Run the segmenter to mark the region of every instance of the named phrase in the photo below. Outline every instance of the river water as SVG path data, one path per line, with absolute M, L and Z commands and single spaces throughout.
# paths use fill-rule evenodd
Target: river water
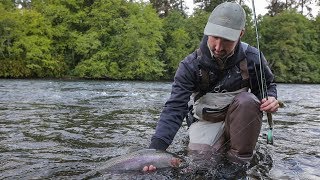
M 104 81 L 71 81 L 49 80 L 0 80 L 0 179 L 140 179 L 203 179 L 214 176 L 202 175 L 194 176 L 175 171 L 158 171 L 150 173 L 137 173 L 128 175 L 120 174 L 92 174 L 96 168 L 100 166 L 110 158 L 122 155 L 148 146 L 161 110 L 170 93 L 171 82 L 126 82 Z M 320 179 L 320 128 L 320 85 L 278 84 L 278 97 L 285 103 L 285 107 L 272 116 L 275 122 L 274 133 L 274 145 L 266 145 L 267 122 L 264 123 L 258 143 L 254 163 L 247 172 L 248 179 Z M 186 147 L 188 142 L 187 127 L 185 122 L 177 134 L 173 143 L 168 150 L 181 156 L 186 156 Z

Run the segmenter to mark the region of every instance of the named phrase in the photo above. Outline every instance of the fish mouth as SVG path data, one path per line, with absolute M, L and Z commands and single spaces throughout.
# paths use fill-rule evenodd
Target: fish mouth
M 181 167 L 184 161 L 183 159 L 179 158 L 173 157 L 170 162 L 170 163 L 172 167 L 177 167 L 175 168 Z

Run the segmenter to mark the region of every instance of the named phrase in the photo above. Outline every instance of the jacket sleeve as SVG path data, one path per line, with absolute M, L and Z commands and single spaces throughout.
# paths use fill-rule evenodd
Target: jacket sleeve
M 180 63 L 175 75 L 170 97 L 167 101 L 160 115 L 160 118 L 157 124 L 156 130 L 151 140 L 150 148 L 163 150 L 167 149 L 172 142 L 177 132 L 181 126 L 184 118 L 185 118 L 188 112 L 188 104 L 191 95 L 193 91 L 196 78 L 194 68 L 193 62 L 187 59 Z

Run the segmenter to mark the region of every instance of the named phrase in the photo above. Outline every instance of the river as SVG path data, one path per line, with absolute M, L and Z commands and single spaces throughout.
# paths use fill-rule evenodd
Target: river
M 99 81 L 33 80 L 15 80 L 1 79 L 0 84 L 0 179 L 140 179 L 195 179 L 195 176 L 187 175 L 180 172 L 173 171 L 145 173 L 139 173 L 127 175 L 119 174 L 99 175 L 90 173 L 109 159 L 113 157 L 119 156 L 148 146 L 161 110 L 170 93 L 171 82 L 133 82 Z M 320 179 L 320 127 L 320 85 L 278 84 L 278 96 L 286 106 L 273 115 L 274 123 L 274 146 L 266 143 L 267 124 L 265 118 L 256 149 L 255 164 L 246 172 L 248 177 L 252 179 Z M 187 127 L 184 122 L 168 151 L 186 157 L 186 148 L 188 141 Z

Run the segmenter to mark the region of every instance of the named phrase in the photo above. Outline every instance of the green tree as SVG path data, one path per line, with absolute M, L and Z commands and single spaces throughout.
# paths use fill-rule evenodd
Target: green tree
M 151 6 L 140 3 L 134 3 L 129 6 L 130 10 L 130 14 L 126 20 L 121 34 L 118 34 L 112 37 L 112 40 L 109 47 L 114 50 L 117 49 L 116 51 L 119 56 L 115 58 L 122 73 L 122 77 L 126 79 L 138 79 L 151 80 L 156 79 L 163 75 L 163 63 L 158 59 L 157 54 L 160 50 L 159 44 L 162 42 L 162 36 L 161 32 L 162 28 L 162 21 L 158 17 L 156 13 Z
M 128 3 L 124 1 L 116 0 L 110 1 L 96 1 L 92 10 L 89 14 L 91 18 L 91 22 L 96 24 L 90 24 L 91 29 L 88 31 L 96 31 L 97 29 L 101 29 L 98 34 L 101 45 L 101 49 L 90 58 L 84 59 L 75 69 L 75 74 L 78 75 L 84 74 L 89 75 L 93 73 L 91 72 L 83 73 L 84 64 L 88 67 L 91 63 L 94 67 L 96 64 L 105 65 L 105 73 L 101 73 L 100 78 L 105 77 L 116 79 L 131 79 L 150 80 L 159 79 L 159 77 L 163 75 L 163 63 L 157 58 L 157 54 L 160 50 L 159 45 L 162 41 L 162 35 L 161 33 L 162 23 L 154 10 L 151 6 L 141 3 Z M 94 70 L 94 68 L 86 68 L 89 70 Z M 109 12 L 104 14 L 105 11 Z
M 201 9 L 202 9 L 206 11 L 206 12 L 210 12 L 211 13 L 214 8 L 218 5 L 222 3 L 228 1 L 226 0 L 196 0 L 194 1 L 200 8 Z
M 301 14 L 306 14 L 307 17 L 313 17 L 312 13 L 312 5 L 316 5 L 319 0 L 297 0 L 270 0 L 267 9 L 269 9 L 268 14 L 269 15 L 273 16 L 285 10 L 294 10 L 298 12 L 299 9 Z
M 48 19 L 51 24 L 53 28 L 52 37 L 53 50 L 53 54 L 58 54 L 63 56 L 63 58 L 69 67 L 69 69 L 73 69 L 78 63 L 87 58 L 93 55 L 100 47 L 100 43 L 98 39 L 97 32 L 89 32 L 91 20 L 88 14 L 90 13 L 94 1 L 84 0 L 71 0 L 67 1 L 63 0 L 32 0 L 32 7 L 42 14 Z
M 287 11 L 273 17 L 265 16 L 261 22 L 261 32 L 262 36 L 261 41 L 261 48 L 265 54 L 276 74 L 276 79 L 278 82 L 299 83 L 307 83 L 320 82 L 320 73 L 319 69 L 320 65 L 316 53 L 319 46 L 318 36 L 311 21 L 304 16 L 295 12 Z
M 1 77 L 58 77 L 62 75 L 65 67 L 62 60 L 51 55 L 51 26 L 41 14 L 33 10 L 25 9 L 17 9 L 11 12 L 5 11 L 1 11 L 0 23 L 1 25 L 0 30 L 4 36 L 1 36 L 1 45 L 0 50 L 2 55 L 1 62 L 4 68 L 1 69 Z
M 245 33 L 241 40 L 253 46 L 257 46 L 256 40 L 255 25 L 253 19 L 253 14 L 251 10 L 248 6 L 244 5 L 242 5 L 246 13 L 246 18 Z
M 288 4 L 290 3 L 288 1 L 284 2 L 282 2 L 279 0 L 270 0 L 270 4 L 267 6 L 268 12 L 267 14 L 271 16 L 275 16 L 275 15 L 280 13 L 285 10 L 287 10 L 289 6 L 292 6 L 292 3 Z
M 190 16 L 186 16 L 183 10 L 183 0 L 153 1 L 157 3 L 169 3 L 167 14 L 160 19 L 157 13 L 158 9 L 153 9 L 152 4 L 125 0 L 43 0 L 21 1 L 1 0 L 0 5 L 0 77 L 61 77 L 70 74 L 80 77 L 89 78 L 101 78 L 138 80 L 157 80 L 161 78 L 167 79 L 172 78 L 179 62 L 187 55 L 197 48 L 203 36 L 203 29 L 212 10 L 216 5 L 225 1 L 211 0 L 196 1 L 205 5 L 198 9 Z M 283 9 L 269 16 L 258 17 L 260 46 L 275 71 L 278 82 L 301 82 L 316 83 L 320 82 L 319 63 L 317 58 L 320 54 L 320 33 L 319 16 L 311 21 L 296 11 L 297 7 L 313 0 L 306 0 L 295 3 L 291 0 L 287 0 Z M 255 46 L 255 32 L 250 8 L 243 5 L 247 15 L 246 33 L 242 40 Z M 238 3 L 243 3 L 243 0 L 239 0 Z M 293 11 L 284 11 L 288 9 Z
M 195 50 L 199 47 L 199 43 L 200 43 L 203 37 L 204 33 L 204 29 L 208 19 L 211 12 L 210 13 L 200 9 L 196 9 L 196 10 L 193 15 L 189 17 L 186 21 L 186 31 L 189 35 L 190 39 L 190 43 L 189 41 L 188 46 L 191 51 Z
M 175 10 L 170 13 L 164 20 L 164 31 L 163 29 L 164 42 L 162 46 L 162 50 L 163 52 L 160 57 L 163 59 L 166 65 L 165 70 L 166 68 L 167 72 L 165 76 L 166 79 L 170 79 L 173 77 L 176 70 L 180 61 L 188 54 L 190 50 L 188 46 L 190 41 L 190 37 L 186 29 L 187 20 L 186 22 L 186 16 L 179 11 Z
M 315 20 L 316 21 L 311 21 L 313 22 L 314 28 L 316 31 L 317 36 L 315 40 L 315 41 L 320 42 L 320 15 L 318 15 Z M 319 45 L 316 51 L 318 58 L 320 55 L 320 48 Z
M 5 12 L 3 11 L 8 11 L 15 10 L 16 6 L 16 5 L 15 1 L 11 0 L 2 0 L 0 1 L 1 11 Z
M 97 33 L 97 38 L 100 42 L 100 46 L 97 52 L 93 53 L 91 57 L 87 57 L 75 67 L 74 72 L 75 75 L 88 78 L 93 77 L 98 78 L 123 79 L 121 69 L 124 67 L 119 67 L 118 62 L 118 57 L 122 55 L 124 59 L 126 55 L 125 51 L 123 55 L 119 54 L 121 50 L 115 44 L 115 47 L 111 47 L 112 44 L 116 36 L 120 36 L 124 34 L 124 29 L 126 24 L 126 20 L 130 14 L 128 7 L 128 3 L 122 0 L 100 0 L 94 2 L 91 7 L 90 12 L 88 12 L 89 21 L 88 22 L 89 29 L 87 33 Z M 99 69 L 94 68 L 99 66 Z
M 172 10 L 180 11 L 181 13 L 185 13 L 185 11 L 187 7 L 185 5 L 185 0 L 149 0 L 153 7 L 159 15 L 159 16 L 163 18 L 163 17 L 167 17 Z

